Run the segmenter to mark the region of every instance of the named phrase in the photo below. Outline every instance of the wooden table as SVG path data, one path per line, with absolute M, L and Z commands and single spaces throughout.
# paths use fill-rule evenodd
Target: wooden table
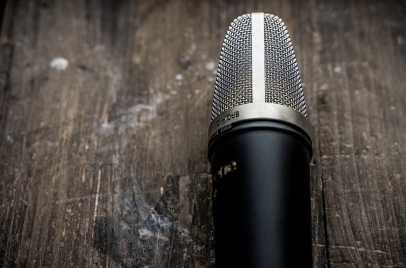
M 255 1 L 189 1 L 185 0 L 107 1 L 27 1 L 9 0 L 5 8 L 0 43 L 0 267 L 215 267 L 211 198 L 210 166 L 207 157 L 207 134 L 216 69 L 223 38 L 230 23 L 237 16 L 255 11 L 262 11 L 280 16 L 287 26 L 295 49 L 304 89 L 310 121 L 313 127 L 315 156 L 312 162 L 312 214 L 314 267 L 406 267 L 406 79 L 406 5 L 404 1 Z M 50 67 L 51 60 L 64 57 L 69 64 L 64 71 Z

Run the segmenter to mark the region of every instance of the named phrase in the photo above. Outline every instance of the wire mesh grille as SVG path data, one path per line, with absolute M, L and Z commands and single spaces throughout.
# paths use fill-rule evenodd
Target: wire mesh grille
M 212 119 L 222 112 L 235 106 L 250 103 L 252 102 L 252 53 L 251 49 L 252 45 L 252 31 L 251 14 L 247 14 L 239 17 L 233 21 L 226 34 L 221 51 L 213 99 L 212 112 Z
M 264 20 L 264 24 L 265 34 L 264 38 L 265 46 L 265 101 L 269 103 L 275 103 L 287 106 L 299 112 L 307 118 L 307 114 L 304 96 L 303 92 L 298 68 L 293 48 L 291 44 L 288 32 L 283 22 L 279 17 L 265 13 Z
M 233 21 L 227 32 L 222 47 L 217 74 L 214 93 L 211 118 L 212 120 L 219 114 L 235 106 L 252 103 L 252 23 L 251 14 L 247 14 L 239 17 Z M 265 102 L 280 104 L 291 108 L 299 112 L 307 118 L 306 106 L 296 59 L 290 40 L 289 35 L 284 24 L 281 19 L 274 15 L 264 14 L 264 21 L 265 63 Z

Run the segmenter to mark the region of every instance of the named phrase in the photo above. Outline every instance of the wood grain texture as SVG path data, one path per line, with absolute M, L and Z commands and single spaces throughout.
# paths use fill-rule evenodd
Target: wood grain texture
M 213 232 L 211 213 L 211 187 L 210 166 L 207 159 L 207 136 L 216 67 L 223 38 L 231 21 L 239 15 L 259 10 L 281 16 L 289 30 L 301 73 L 310 121 L 313 127 L 315 156 L 312 162 L 312 214 L 314 267 L 406 267 L 406 162 L 405 109 L 406 33 L 405 2 L 401 1 L 265 1 L 187 1 L 183 0 L 119 1 L 108 0 L 40 1 L 9 0 L 6 5 L 0 42 L 0 267 L 215 267 Z M 65 57 L 70 63 L 65 71 L 52 70 L 50 63 L 54 57 Z
M 324 80 L 318 89 L 319 98 L 318 119 L 322 173 L 324 187 L 329 265 L 337 267 L 405 267 L 405 209 L 404 156 L 405 140 L 403 119 L 405 114 L 404 78 L 401 70 L 405 68 L 403 39 L 406 23 L 401 15 L 405 7 L 394 1 L 391 5 L 378 2 L 337 2 L 332 5 L 322 5 L 320 11 L 320 22 L 324 25 L 320 29 L 320 36 L 323 47 L 323 57 L 325 61 L 321 62 Z

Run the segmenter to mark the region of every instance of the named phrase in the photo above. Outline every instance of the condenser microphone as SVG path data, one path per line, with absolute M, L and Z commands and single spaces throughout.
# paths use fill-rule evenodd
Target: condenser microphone
M 281 19 L 273 15 L 261 13 L 253 13 L 241 16 L 234 20 L 228 30 L 223 43 L 218 67 L 212 106 L 211 121 L 209 128 L 209 159 L 211 163 L 213 190 L 213 212 L 215 237 L 216 267 L 312 267 L 310 187 L 310 162 L 312 155 L 312 144 L 304 97 L 296 59 L 287 30 Z

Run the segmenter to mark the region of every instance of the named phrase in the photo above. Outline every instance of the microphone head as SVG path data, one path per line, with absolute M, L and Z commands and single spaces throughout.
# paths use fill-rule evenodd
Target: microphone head
M 258 13 L 254 13 L 241 16 L 234 20 L 228 30 L 223 43 L 217 73 L 213 98 L 211 117 L 212 121 L 209 130 L 209 138 L 223 127 L 231 123 L 244 120 L 256 120 L 261 119 L 283 121 L 296 125 L 308 132 L 307 111 L 298 68 L 294 52 L 288 32 L 282 20 L 278 17 L 270 14 Z M 234 113 L 238 111 L 238 116 Z

